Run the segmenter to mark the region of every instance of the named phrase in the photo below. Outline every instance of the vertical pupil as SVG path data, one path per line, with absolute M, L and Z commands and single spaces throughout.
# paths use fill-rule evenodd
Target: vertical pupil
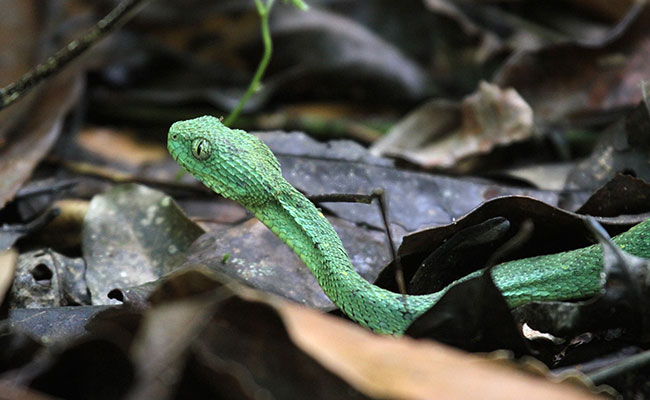
M 201 150 L 203 143 L 204 142 L 199 142 L 197 148 L 197 155 L 201 156 Z

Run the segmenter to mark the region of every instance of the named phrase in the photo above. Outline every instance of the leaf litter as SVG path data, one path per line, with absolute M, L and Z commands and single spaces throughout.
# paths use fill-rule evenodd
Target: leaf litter
M 43 85 L 41 98 L 20 103 L 12 122 L 29 114 L 42 130 L 22 135 L 15 124 L 2 124 L 5 160 L 29 160 L 3 164 L 8 179 L 0 197 L 6 204 L 34 171 L 39 176 L 75 177 L 77 183 L 57 196 L 92 199 L 81 238 L 52 243 L 46 258 L 30 251 L 40 240 L 30 229 L 6 238 L 12 249 L 2 255 L 1 293 L 16 301 L 16 290 L 25 292 L 21 305 L 50 307 L 2 309 L 0 390 L 15 396 L 79 398 L 225 397 L 238 398 L 522 398 L 588 398 L 596 388 L 583 378 L 569 379 L 583 388 L 552 383 L 557 377 L 522 357 L 517 371 L 509 355 L 474 356 L 430 341 L 379 337 L 343 321 L 294 305 L 309 304 L 325 310 L 332 307 L 294 255 L 234 204 L 221 200 L 208 203 L 200 190 L 169 183 L 176 166 L 157 157 L 165 150 L 140 141 L 122 142 L 92 127 L 79 137 L 64 135 L 53 158 L 35 168 L 61 134 L 77 131 L 73 119 L 60 123 L 76 100 L 71 72 L 61 87 Z M 647 216 L 647 105 L 634 85 L 648 71 L 639 60 L 645 48 L 647 8 L 644 4 L 604 8 L 575 1 L 570 11 L 554 4 L 530 11 L 513 4 L 466 5 L 449 1 L 428 1 L 401 12 L 389 5 L 342 4 L 302 14 L 279 6 L 273 22 L 277 48 L 274 66 L 248 110 L 260 111 L 279 100 L 281 105 L 266 116 L 282 122 L 287 99 L 348 101 L 378 105 L 400 98 L 401 113 L 425 102 L 414 125 L 401 125 L 403 133 L 432 130 L 429 121 L 442 124 L 432 131 L 453 131 L 460 121 L 469 133 L 492 131 L 493 137 L 454 142 L 456 153 L 441 164 L 450 171 L 467 171 L 484 178 L 429 174 L 427 160 L 416 156 L 426 139 L 406 135 L 393 145 L 410 149 L 395 162 L 380 158 L 347 141 L 316 143 L 299 134 L 260 133 L 279 156 L 287 178 L 306 194 L 367 193 L 382 185 L 389 193 L 391 222 L 408 275 L 423 263 L 440 267 L 422 290 L 430 290 L 482 264 L 529 219 L 535 224 L 531 237 L 505 256 L 511 259 L 590 243 L 581 213 L 595 214 L 612 235 Z M 139 121 L 158 136 L 172 120 L 229 109 L 248 80 L 247 65 L 260 47 L 245 30 L 258 28 L 241 5 L 223 19 L 224 4 L 186 8 L 189 13 L 200 9 L 210 23 L 156 24 L 180 10 L 162 2 L 158 8 L 149 8 L 106 45 L 94 65 L 115 61 L 110 67 L 95 71 L 88 87 L 89 108 L 98 125 Z M 546 304 L 557 320 L 532 319 L 533 312 L 510 314 L 487 279 L 466 282 L 431 311 L 433 325 L 413 327 L 412 335 L 431 337 L 472 351 L 511 348 L 517 355 L 531 354 L 556 369 L 581 364 L 595 381 L 625 388 L 625 373 L 611 371 L 642 356 L 646 328 L 643 283 L 627 298 L 620 290 L 645 282 L 635 278 L 638 264 L 613 250 L 606 293 L 590 308 L 581 303 Z M 362 275 L 390 288 L 393 274 L 378 212 L 374 206 L 322 203 Z M 503 106 L 514 118 L 495 125 L 488 119 L 459 118 L 459 99 L 482 87 L 477 72 L 498 65 L 489 90 L 511 100 L 484 108 L 484 117 Z M 493 180 L 507 155 L 521 167 L 557 160 L 559 153 L 568 165 L 549 191 L 536 189 L 549 178 L 542 172 L 531 178 L 531 188 Z M 201 221 L 206 233 L 172 205 L 169 213 L 158 213 L 165 198 L 160 192 L 136 185 L 108 187 L 124 178 L 169 190 L 193 216 L 215 217 L 220 223 Z M 29 211 L 33 203 L 19 197 L 2 210 L 16 233 L 48 208 Z M 83 162 L 110 166 L 109 174 L 84 175 L 84 168 L 60 168 L 89 149 L 94 154 Z M 161 28 L 177 47 L 171 52 L 163 39 L 154 46 L 131 33 L 145 29 L 152 35 Z M 581 165 L 575 161 L 577 126 L 583 141 L 598 144 Z M 555 335 L 552 341 L 521 336 L 519 321 Z M 583 325 L 596 319 L 600 306 L 615 311 L 603 326 Z M 295 53 L 309 37 L 314 41 L 307 54 Z M 86 261 L 87 293 L 77 265 Z M 224 48 L 214 47 L 214 36 L 231 42 Z M 243 282 L 274 294 L 264 294 L 239 285 Z M 408 29 L 393 29 L 408 14 Z M 153 61 L 160 69 L 142 74 Z M 118 301 L 125 307 L 94 305 Z M 523 121 L 514 131 L 508 121 Z M 519 96 L 504 95 L 510 86 Z M 179 257 L 167 257 L 172 246 Z M 69 386 L 71 370 L 79 371 Z M 535 369 L 545 379 L 528 375 Z M 179 52 L 191 43 L 192 53 Z M 111 174 L 126 169 L 130 175 Z

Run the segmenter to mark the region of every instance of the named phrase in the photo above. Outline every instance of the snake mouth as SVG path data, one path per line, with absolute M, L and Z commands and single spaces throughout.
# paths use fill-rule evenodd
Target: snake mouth
M 179 157 L 178 152 L 175 148 L 169 147 L 168 148 L 169 152 L 173 159 L 185 170 L 189 172 L 187 165 L 184 161 L 184 160 Z

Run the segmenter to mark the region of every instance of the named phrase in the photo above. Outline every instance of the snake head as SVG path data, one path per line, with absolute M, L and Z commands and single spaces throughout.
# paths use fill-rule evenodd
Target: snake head
M 256 137 L 243 131 L 228 128 L 217 118 L 210 116 L 204 116 L 199 118 L 173 123 L 168 134 L 168 149 L 173 158 L 187 171 L 213 190 L 225 197 L 236 201 L 245 206 L 257 206 L 275 197 L 279 184 L 283 179 L 278 161 L 268 147 Z

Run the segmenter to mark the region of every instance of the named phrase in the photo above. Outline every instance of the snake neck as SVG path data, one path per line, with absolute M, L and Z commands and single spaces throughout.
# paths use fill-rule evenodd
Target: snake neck
M 355 271 L 338 236 L 330 224 L 309 200 L 284 180 L 277 186 L 277 196 L 261 205 L 248 205 L 248 209 L 277 236 L 295 252 L 311 271 L 328 297 L 351 319 L 379 333 L 400 334 L 419 316 L 431 307 L 453 286 L 467 279 L 480 275 L 481 270 L 452 283 L 440 292 L 418 296 L 405 296 L 378 287 L 368 282 Z M 563 300 L 589 297 L 602 292 L 602 251 L 598 245 L 566 252 L 512 261 L 497 265 L 491 271 L 493 281 L 511 307 L 534 301 Z M 650 219 L 613 239 L 615 243 L 633 255 L 650 258 Z
M 295 252 L 311 271 L 327 296 L 353 320 L 380 333 L 402 333 L 413 320 L 432 305 L 439 298 L 437 294 L 425 296 L 404 296 L 378 287 L 368 282 L 354 270 L 349 257 L 336 233 L 331 225 L 310 201 L 288 183 L 283 184 L 275 200 L 267 202 L 262 206 L 248 207 L 251 212 L 277 236 Z

